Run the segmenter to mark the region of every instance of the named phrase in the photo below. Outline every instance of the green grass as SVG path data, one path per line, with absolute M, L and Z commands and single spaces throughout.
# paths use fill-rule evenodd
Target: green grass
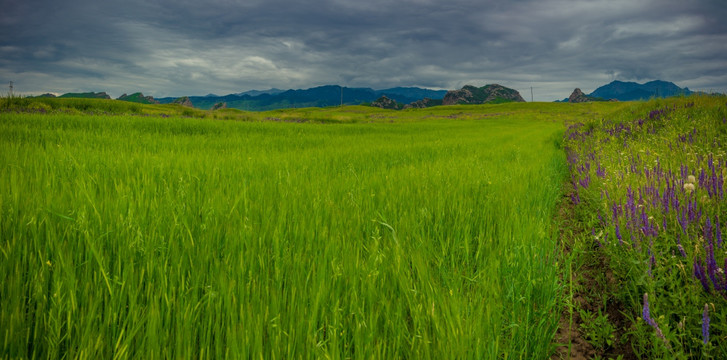
M 552 218 L 568 170 L 561 144 L 564 120 L 599 116 L 624 104 L 513 104 L 445 107 L 395 112 L 361 107 L 294 110 L 250 113 L 227 110 L 187 118 L 180 107 L 91 100 L 37 99 L 48 107 L 47 114 L 0 112 L 0 262 L 0 357 L 5 358 L 387 358 L 547 358 L 560 312 L 559 253 Z

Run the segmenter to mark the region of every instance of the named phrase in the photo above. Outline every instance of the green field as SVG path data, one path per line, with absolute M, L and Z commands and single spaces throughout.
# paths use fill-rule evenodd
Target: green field
M 550 357 L 561 311 L 568 302 L 569 285 L 560 280 L 577 254 L 563 256 L 555 212 L 571 177 L 563 141 L 566 124 L 590 121 L 592 127 L 610 114 L 627 114 L 639 105 L 624 103 L 480 105 L 392 111 L 362 107 L 281 110 L 261 113 L 227 110 L 208 112 L 168 105 L 121 104 L 112 100 L 20 99 L 3 107 L 21 106 L 26 110 L 0 112 L 0 271 L 0 358 L 383 358 L 489 358 L 537 359 Z M 577 210 L 584 223 L 591 221 L 588 210 Z

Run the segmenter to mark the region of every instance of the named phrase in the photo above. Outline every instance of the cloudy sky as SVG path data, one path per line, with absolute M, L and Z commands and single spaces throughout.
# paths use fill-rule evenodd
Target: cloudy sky
M 16 92 L 35 94 L 47 92 L 106 91 L 114 97 L 138 91 L 154 97 L 234 93 L 252 89 L 312 87 L 327 84 L 380 89 L 397 86 L 416 86 L 443 89 L 497 83 L 519 90 L 529 101 L 531 85 L 537 102 L 566 98 L 576 86 L 587 93 L 613 80 L 644 82 L 660 78 L 696 90 L 727 92 L 727 0 L 605 0 L 583 1 L 545 0 L 496 1 L 484 0 L 316 0 L 312 1 L 274 0 L 136 0 L 114 1 L 86 0 L 0 0 L 0 81 L 6 84 L 13 80 Z M 7 93 L 7 85 L 2 85 L 0 92 Z

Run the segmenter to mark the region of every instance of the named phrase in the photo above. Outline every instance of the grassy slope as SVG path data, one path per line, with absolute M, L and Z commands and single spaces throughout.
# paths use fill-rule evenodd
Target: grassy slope
M 183 113 L 188 110 L 167 105 L 145 106 L 107 101 L 66 103 L 53 98 L 42 102 L 49 115 L 0 113 L 0 248 L 4 280 L 0 286 L 0 342 L 5 356 L 171 357 L 212 356 L 412 358 L 540 358 L 547 356 L 557 321 L 559 289 L 555 260 L 556 238 L 548 228 L 566 169 L 564 156 L 558 146 L 563 120 L 593 117 L 623 104 L 509 104 L 489 106 L 459 106 L 397 112 L 355 107 L 246 113 L 236 111 Z M 333 122 L 342 124 L 291 124 L 272 122 L 212 121 L 226 113 L 228 119 Z M 138 115 L 100 116 L 57 113 L 59 109 L 87 112 L 130 113 Z M 143 117 L 138 114 L 199 116 L 204 118 Z

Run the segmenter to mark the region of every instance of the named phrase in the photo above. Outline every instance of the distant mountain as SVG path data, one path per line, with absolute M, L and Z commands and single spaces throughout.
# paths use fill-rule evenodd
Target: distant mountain
M 327 85 L 306 89 L 288 90 L 272 89 L 261 91 L 253 90 L 242 93 L 219 96 L 189 96 L 189 100 L 199 109 L 211 109 L 215 104 L 226 103 L 228 108 L 234 108 L 255 111 L 297 107 L 323 107 L 340 105 L 342 101 L 346 105 L 355 105 L 373 102 L 382 96 L 384 96 L 401 104 L 409 104 L 426 98 L 435 99 L 442 99 L 447 92 L 443 90 L 433 90 L 414 87 L 401 87 L 379 90 L 374 90 L 370 88 L 351 88 L 334 85 Z M 171 103 L 177 98 L 171 97 L 155 99 L 163 104 Z
M 105 92 L 86 92 L 82 93 L 67 93 L 60 96 L 58 97 L 63 98 L 94 98 L 107 99 L 111 99 L 111 97 Z
M 479 88 L 470 85 L 466 85 L 461 89 L 447 92 L 443 99 L 443 105 L 468 104 L 503 103 L 508 102 L 526 102 L 520 95 L 518 91 L 496 84 L 490 84 Z
M 621 101 L 644 100 L 654 97 L 667 97 L 683 95 L 688 95 L 692 93 L 688 88 L 681 88 L 671 82 L 656 80 L 641 84 L 633 82 L 614 81 L 606 85 L 599 87 L 588 96 L 606 99 L 616 99 Z
M 447 92 L 447 90 L 438 90 L 424 89 L 416 87 L 397 87 L 389 89 L 375 90 L 376 94 L 380 96 L 384 95 L 401 103 L 409 103 L 427 98 L 432 99 L 439 100 L 443 99 Z

